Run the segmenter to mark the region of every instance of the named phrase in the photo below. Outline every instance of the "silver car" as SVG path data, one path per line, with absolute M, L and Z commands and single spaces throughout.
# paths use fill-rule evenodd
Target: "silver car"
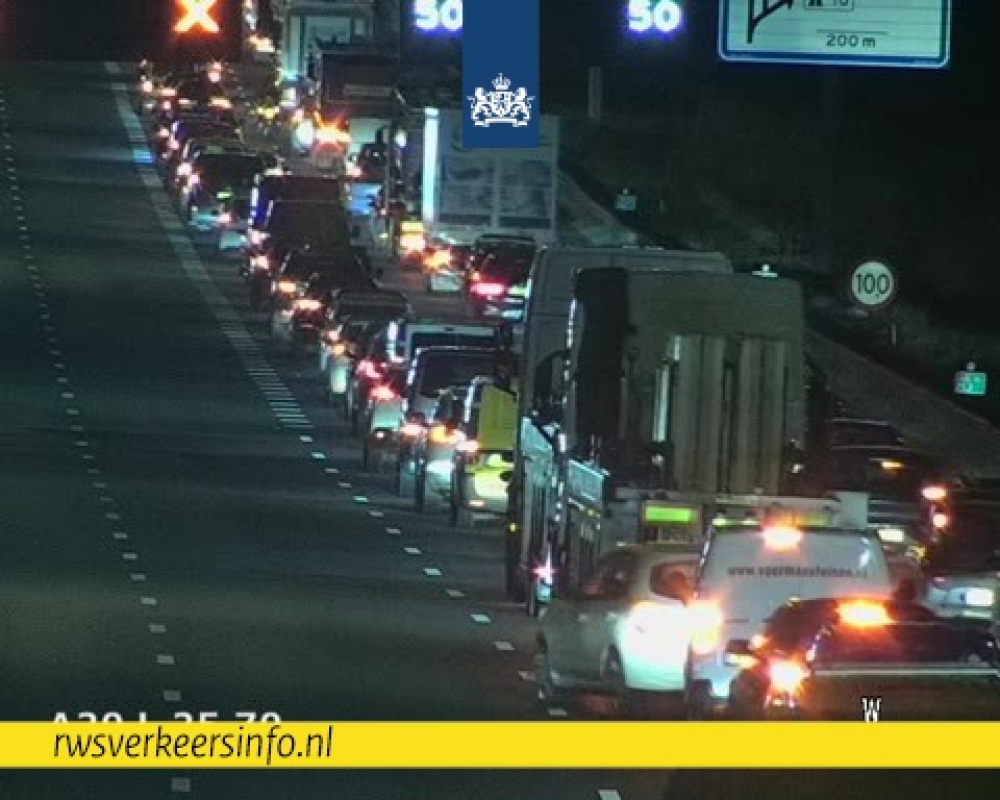
M 655 542 L 618 548 L 599 559 L 591 576 L 573 595 L 553 598 L 542 616 L 536 639 L 535 669 L 540 700 L 552 704 L 573 691 L 596 691 L 610 694 L 621 712 L 626 712 L 632 691 L 683 692 L 688 649 L 687 604 L 700 554 L 690 545 Z

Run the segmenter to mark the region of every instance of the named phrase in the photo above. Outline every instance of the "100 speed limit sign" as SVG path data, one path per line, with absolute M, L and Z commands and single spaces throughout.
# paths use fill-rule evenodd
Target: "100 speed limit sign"
M 895 299 L 898 289 L 898 281 L 894 272 L 887 264 L 875 261 L 867 261 L 856 267 L 852 272 L 850 276 L 849 294 L 852 302 L 859 308 L 869 311 L 875 311 L 886 308 Z

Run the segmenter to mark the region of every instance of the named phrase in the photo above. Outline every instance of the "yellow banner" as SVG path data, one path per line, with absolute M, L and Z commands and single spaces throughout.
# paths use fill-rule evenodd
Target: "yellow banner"
M 0 723 L 0 768 L 405 768 L 680 768 L 703 767 L 784 768 L 933 767 L 1000 768 L 1000 723 L 626 723 L 604 722 L 476 723 L 156 723 L 73 723 Z

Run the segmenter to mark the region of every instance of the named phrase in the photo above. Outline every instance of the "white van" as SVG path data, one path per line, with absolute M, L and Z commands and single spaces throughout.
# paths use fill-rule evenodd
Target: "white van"
M 885 597 L 892 592 L 892 583 L 880 539 L 874 531 L 770 525 L 714 529 L 703 551 L 696 589 L 696 600 L 690 608 L 691 636 L 686 687 L 688 710 L 693 717 L 702 718 L 722 712 L 728 700 L 730 683 L 739 669 L 738 660 L 727 656 L 727 646 L 731 640 L 751 641 L 763 631 L 765 621 L 779 605 L 794 597 L 802 600 L 850 595 Z

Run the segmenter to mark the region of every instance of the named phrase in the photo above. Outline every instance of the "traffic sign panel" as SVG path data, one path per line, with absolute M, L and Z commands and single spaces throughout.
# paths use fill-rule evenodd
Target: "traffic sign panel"
M 856 267 L 850 275 L 849 290 L 850 298 L 853 304 L 867 311 L 875 311 L 883 309 L 890 305 L 895 298 L 898 291 L 898 282 L 894 272 L 890 266 L 884 263 L 875 261 L 866 261 Z
M 985 396 L 987 393 L 987 387 L 988 381 L 986 372 L 974 371 L 960 371 L 955 373 L 954 386 L 954 393 L 957 395 L 970 396 Z
M 719 39 L 719 53 L 724 60 L 733 61 L 925 68 L 942 68 L 948 64 L 950 52 L 951 0 L 764 0 L 721 0 Z

